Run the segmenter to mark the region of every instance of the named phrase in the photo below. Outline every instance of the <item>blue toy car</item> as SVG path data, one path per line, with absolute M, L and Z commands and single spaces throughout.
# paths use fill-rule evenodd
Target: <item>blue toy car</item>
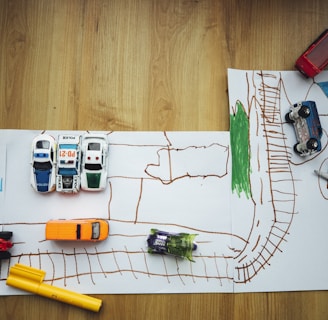
M 197 245 L 194 241 L 196 234 L 181 233 L 171 233 L 155 229 L 151 229 L 151 232 L 147 239 L 148 249 L 148 253 L 162 254 L 166 254 L 188 259 L 188 260 L 193 261 L 192 256 L 192 252 L 197 249 Z
M 47 193 L 55 190 L 55 180 L 56 174 L 55 170 L 56 162 L 56 143 L 55 139 L 51 136 L 47 134 L 41 134 L 34 138 L 32 143 L 31 166 L 32 164 L 31 173 L 31 184 L 34 189 L 38 192 L 43 193 Z
M 294 127 L 296 136 L 297 142 L 294 146 L 294 151 L 301 156 L 305 156 L 310 155 L 321 150 L 322 146 L 321 145 L 322 129 L 315 101 L 302 101 L 290 106 L 290 111 L 285 115 L 285 119 L 288 123 L 292 123 Z

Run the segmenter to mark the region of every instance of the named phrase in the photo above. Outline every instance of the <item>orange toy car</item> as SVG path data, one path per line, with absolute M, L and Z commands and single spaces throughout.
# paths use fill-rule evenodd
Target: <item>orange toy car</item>
M 46 235 L 46 240 L 55 240 L 88 241 L 100 241 L 104 240 L 108 237 L 109 231 L 109 225 L 107 221 L 103 219 L 75 219 L 71 220 L 51 220 L 46 223 L 46 227 L 45 231 Z

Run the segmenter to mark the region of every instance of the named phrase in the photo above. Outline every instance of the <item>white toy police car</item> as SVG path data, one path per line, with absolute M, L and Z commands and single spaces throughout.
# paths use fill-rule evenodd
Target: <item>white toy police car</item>
M 38 192 L 42 193 L 46 193 L 54 191 L 56 186 L 56 167 L 56 142 L 54 138 L 50 135 L 46 134 L 40 134 L 33 139 L 32 143 L 31 166 L 31 175 L 30 182 L 32 187 Z
M 57 163 L 56 188 L 57 191 L 67 193 L 77 193 L 80 188 L 81 161 L 80 142 L 80 135 L 59 135 L 58 140 Z
M 83 136 L 82 141 L 82 152 L 81 187 L 83 190 L 92 191 L 98 191 L 102 190 L 106 188 L 107 178 L 107 165 L 108 147 L 107 136 L 104 134 L 98 134 L 88 133 Z

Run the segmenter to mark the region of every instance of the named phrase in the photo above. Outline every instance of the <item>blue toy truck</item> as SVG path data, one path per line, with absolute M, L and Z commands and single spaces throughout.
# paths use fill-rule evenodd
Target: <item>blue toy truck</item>
M 307 156 L 320 151 L 322 147 L 321 145 L 322 129 L 315 101 L 302 101 L 290 106 L 290 110 L 285 116 L 285 120 L 289 123 L 293 124 L 295 131 L 297 142 L 294 146 L 294 150 L 298 155 L 303 156 Z

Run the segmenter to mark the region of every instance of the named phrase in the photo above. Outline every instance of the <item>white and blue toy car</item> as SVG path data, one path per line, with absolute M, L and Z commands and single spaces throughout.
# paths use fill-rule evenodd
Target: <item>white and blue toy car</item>
M 293 124 L 295 131 L 297 142 L 294 146 L 294 150 L 298 155 L 303 156 L 307 156 L 322 150 L 321 142 L 321 138 L 323 133 L 317 109 L 315 101 L 302 101 L 290 106 L 290 110 L 285 116 L 285 120 L 289 123 Z
M 83 135 L 82 142 L 82 152 L 81 187 L 83 190 L 92 191 L 100 191 L 106 189 L 107 177 L 107 163 L 108 147 L 107 136 L 104 134 L 98 134 L 88 133 Z
M 57 162 L 56 189 L 57 191 L 67 193 L 77 193 L 80 188 L 81 159 L 80 144 L 80 135 L 69 135 L 59 135 L 58 139 Z
M 31 173 L 31 180 L 30 178 L 31 185 L 36 191 L 42 193 L 46 193 L 54 191 L 56 186 L 56 142 L 54 138 L 50 135 L 46 134 L 40 134 L 34 138 L 32 143 L 31 166 L 32 164 Z

